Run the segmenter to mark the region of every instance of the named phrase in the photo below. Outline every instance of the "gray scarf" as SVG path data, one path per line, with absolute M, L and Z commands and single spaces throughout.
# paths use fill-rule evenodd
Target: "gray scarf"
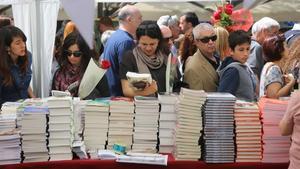
M 156 52 L 155 55 L 151 56 L 147 56 L 140 48 L 140 47 L 137 46 L 137 47 L 133 49 L 133 54 L 137 63 L 138 71 L 140 73 L 148 73 L 150 74 L 149 68 L 152 69 L 159 69 L 164 64 L 166 64 L 167 60 L 167 56 L 166 56 L 160 51 Z

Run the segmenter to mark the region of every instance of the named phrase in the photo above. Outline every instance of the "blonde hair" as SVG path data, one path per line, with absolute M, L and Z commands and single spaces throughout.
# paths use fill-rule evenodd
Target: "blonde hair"
M 77 30 L 75 25 L 74 22 L 70 21 L 65 25 L 63 37 L 63 39 L 65 39 L 67 35 L 68 35 L 73 32 Z
M 215 31 L 217 36 L 216 45 L 216 50 L 220 56 L 221 61 L 222 59 L 223 61 L 227 54 L 226 52 L 229 50 L 229 43 L 228 41 L 229 33 L 225 28 L 218 26 L 219 27 L 215 27 Z
M 290 73 L 291 69 L 292 71 L 296 65 L 300 63 L 300 37 L 297 37 L 292 43 L 289 48 L 288 59 L 287 59 L 283 68 L 283 71 L 285 74 Z

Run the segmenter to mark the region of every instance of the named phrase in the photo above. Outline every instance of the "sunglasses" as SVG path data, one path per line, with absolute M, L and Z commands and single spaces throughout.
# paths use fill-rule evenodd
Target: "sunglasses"
M 81 57 L 82 56 L 82 52 L 80 51 L 74 51 L 74 52 L 67 50 L 65 50 L 65 54 L 69 57 L 72 55 L 75 57 Z
M 201 41 L 203 43 L 208 43 L 211 39 L 213 42 L 217 40 L 217 35 L 212 35 L 214 36 L 206 37 L 205 37 L 201 39 L 196 39 L 197 41 Z

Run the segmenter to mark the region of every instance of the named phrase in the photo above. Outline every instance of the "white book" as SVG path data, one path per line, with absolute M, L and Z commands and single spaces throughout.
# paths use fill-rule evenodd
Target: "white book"
M 53 145 L 70 145 L 71 141 L 71 139 L 69 138 L 51 138 L 53 139 L 49 139 L 49 146 L 51 145 L 55 146 Z
M 57 154 L 61 153 L 70 152 L 71 151 L 71 147 L 69 146 L 60 146 L 50 147 L 49 145 L 49 154 Z
M 52 115 L 70 115 L 71 114 L 71 110 L 68 106 L 68 108 L 63 108 L 57 107 L 59 108 L 50 108 L 49 110 L 49 114 Z
M 66 138 L 71 138 L 71 132 L 69 131 L 53 131 L 55 132 L 50 132 L 49 135 L 49 139 L 55 138 L 56 139 L 63 138 L 61 139 Z
M 130 163 L 146 164 L 157 165 L 162 165 L 167 166 L 168 156 L 166 155 L 161 155 L 153 156 L 147 155 L 140 154 L 133 156 L 134 155 L 129 156 L 125 155 L 118 156 L 117 160 L 116 160 L 117 162 Z

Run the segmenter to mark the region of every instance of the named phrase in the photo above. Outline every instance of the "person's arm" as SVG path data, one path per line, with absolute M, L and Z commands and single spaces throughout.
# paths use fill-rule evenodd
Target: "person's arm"
M 151 84 L 147 85 L 143 90 L 136 90 L 132 87 L 128 81 L 128 80 L 123 79 L 121 80 L 122 88 L 124 96 L 128 97 L 141 96 L 147 96 L 153 94 L 155 94 L 157 91 L 157 86 L 156 81 L 153 80 Z
M 28 63 L 28 69 L 27 67 L 28 72 L 31 76 L 32 79 L 32 72 L 31 68 L 32 62 L 32 53 L 29 51 L 27 51 L 29 65 Z M 29 98 L 36 98 L 36 97 L 33 92 L 32 88 L 29 84 L 28 90 L 27 90 Z
M 284 76 L 285 84 L 282 79 L 282 74 L 278 67 L 272 66 L 269 71 L 268 75 L 266 77 L 266 83 L 267 81 L 266 90 L 266 97 L 268 98 L 272 98 L 277 99 L 280 97 L 286 96 L 289 94 L 295 83 L 295 79 L 291 76 L 285 77 Z
M 188 68 L 190 69 L 185 69 L 184 74 L 183 81 L 188 84 L 191 89 L 193 89 L 200 90 L 204 88 L 204 85 L 202 79 L 204 78 L 197 77 L 197 72 L 195 70 Z
M 293 77 L 289 76 L 290 77 L 285 77 L 286 81 L 285 79 L 286 83 L 287 81 L 286 85 L 282 86 L 282 84 L 278 82 L 275 82 L 268 85 L 266 90 L 266 94 L 267 98 L 273 98 L 278 99 L 280 97 L 287 96 L 289 94 L 295 83 L 295 79 Z
M 36 96 L 35 96 L 31 87 L 30 85 L 28 88 L 28 94 L 29 98 L 36 98 Z
M 239 73 L 237 69 L 232 67 L 226 70 L 220 78 L 219 86 L 218 88 L 218 92 L 228 92 L 232 94 L 233 95 L 235 95 L 237 90 L 239 86 Z
M 280 97 L 287 96 L 289 93 L 291 89 L 292 87 L 293 89 L 294 84 L 295 83 L 291 82 L 282 87 L 281 83 L 277 82 L 274 82 L 270 84 L 265 88 L 267 88 L 266 91 L 266 97 L 269 98 L 278 99 Z
M 293 127 L 294 125 L 293 121 L 290 121 L 286 118 L 284 118 L 280 121 L 279 125 L 280 131 L 282 136 L 286 136 L 291 135 L 293 131 Z
M 300 110 L 300 92 L 295 92 L 291 97 L 289 101 L 287 109 L 282 119 L 279 124 L 280 131 L 282 135 L 286 136 L 292 134 L 293 130 L 294 123 L 293 119 L 294 119 L 293 117 L 296 112 Z
M 255 94 L 257 97 L 258 99 L 259 97 L 259 90 L 260 84 L 259 86 L 260 82 L 260 81 L 257 75 L 255 75 L 256 83 L 255 90 Z

